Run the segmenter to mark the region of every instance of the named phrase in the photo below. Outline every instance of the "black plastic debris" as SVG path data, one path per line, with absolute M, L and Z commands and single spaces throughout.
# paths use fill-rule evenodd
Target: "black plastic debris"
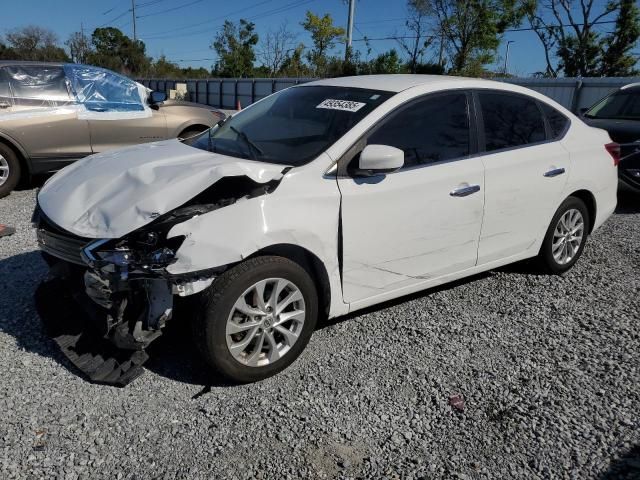
M 142 366 L 149 357 L 144 350 L 127 350 L 118 348 L 98 331 L 89 319 L 87 314 L 73 297 L 63 280 L 53 279 L 41 283 L 35 294 L 36 308 L 47 332 L 74 366 L 87 376 L 92 382 L 122 387 L 134 380 L 144 372 Z

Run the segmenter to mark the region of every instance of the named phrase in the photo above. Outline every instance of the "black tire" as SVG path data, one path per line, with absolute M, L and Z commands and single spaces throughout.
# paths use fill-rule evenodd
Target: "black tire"
M 284 257 L 272 256 L 263 256 L 250 259 L 228 270 L 215 280 L 211 287 L 203 293 L 201 305 L 193 326 L 194 338 L 201 354 L 208 365 L 233 382 L 238 383 L 246 383 L 258 381 L 274 375 L 287 367 L 296 360 L 306 346 L 315 328 L 318 315 L 318 298 L 315 285 L 308 272 L 296 263 Z M 227 344 L 226 332 L 227 320 L 235 303 L 247 289 L 258 282 L 270 278 L 282 278 L 293 283 L 303 295 L 305 310 L 305 318 L 298 339 L 280 359 L 263 366 L 249 366 L 242 363 L 232 355 Z
M 199 134 L 207 130 L 207 128 L 205 127 L 195 127 L 193 128 L 188 128 L 183 131 L 179 136 L 179 138 L 185 139 L 190 138 Z
M 588 209 L 583 201 L 576 197 L 571 196 L 566 199 L 557 210 L 548 228 L 540 251 L 538 257 L 538 263 L 544 270 L 550 273 L 559 275 L 569 270 L 575 264 L 582 254 L 587 238 L 591 221 Z M 577 250 L 570 261 L 564 264 L 560 263 L 554 258 L 553 249 L 554 233 L 559 222 L 563 215 L 573 209 L 578 210 L 583 217 L 584 228 L 581 241 Z
M 15 153 L 11 148 L 0 142 L 0 156 L 2 156 L 8 165 L 9 171 L 5 181 L 0 186 L 0 199 L 10 194 L 19 182 L 21 175 L 21 165 Z

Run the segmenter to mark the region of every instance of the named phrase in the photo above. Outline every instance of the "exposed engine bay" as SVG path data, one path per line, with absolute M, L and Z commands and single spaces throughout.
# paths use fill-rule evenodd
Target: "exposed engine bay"
M 269 194 L 278 186 L 280 178 L 260 183 L 246 176 L 229 176 L 221 179 L 181 206 L 159 216 L 148 224 L 119 238 L 99 239 L 82 237 L 65 230 L 49 219 L 38 204 L 32 221 L 37 230 L 38 242 L 50 267 L 49 276 L 40 286 L 36 295 L 37 308 L 50 334 L 70 361 L 95 382 L 123 386 L 135 379 L 143 372 L 142 365 L 149 358 L 144 349 L 162 334 L 163 329 L 173 315 L 175 298 L 197 294 L 207 288 L 230 264 L 179 274 L 171 273 L 166 269 L 177 261 L 180 248 L 185 239 L 184 235 L 168 237 L 168 232 L 176 225 L 238 202 Z

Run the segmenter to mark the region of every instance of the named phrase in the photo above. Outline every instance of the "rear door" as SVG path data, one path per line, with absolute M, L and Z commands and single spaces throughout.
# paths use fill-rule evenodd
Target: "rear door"
M 544 118 L 542 102 L 524 95 L 502 91 L 480 90 L 475 95 L 480 118 L 480 143 L 486 154 L 481 157 L 485 167 L 485 211 L 478 253 L 478 265 L 524 253 L 540 241 L 562 199 L 562 194 L 569 175 L 570 163 L 569 153 L 557 139 L 565 131 L 553 135 L 553 126 Z
M 51 163 L 53 169 L 60 167 L 60 160 L 72 160 L 91 154 L 88 123 L 79 119 L 75 101 L 70 94 L 67 81 L 62 67 L 47 65 L 17 65 L 4 67 L 4 72 L 8 81 L 12 105 L 7 109 L 10 113 L 0 127 L 7 132 L 20 143 L 34 162 L 38 163 L 37 169 L 49 170 L 46 166 L 40 169 L 41 164 Z
M 481 159 L 470 155 L 476 147 L 469 123 L 470 94 L 459 91 L 427 96 L 401 108 L 356 145 L 343 161 L 356 166 L 359 153 L 366 144 L 387 145 L 402 149 L 405 154 L 405 167 L 399 171 L 391 174 L 365 178 L 343 175 L 337 180 L 342 197 L 343 264 L 344 300 L 349 303 L 364 300 L 425 282 L 450 273 L 464 270 L 475 266 L 484 204 L 484 169 Z
M 147 104 L 147 99 L 142 97 L 139 85 L 130 79 L 105 69 L 83 66 L 68 66 L 67 70 L 75 95 L 86 110 L 86 118 L 90 127 L 92 151 L 96 153 L 131 145 L 167 139 L 167 128 L 165 116 L 162 111 L 150 108 Z

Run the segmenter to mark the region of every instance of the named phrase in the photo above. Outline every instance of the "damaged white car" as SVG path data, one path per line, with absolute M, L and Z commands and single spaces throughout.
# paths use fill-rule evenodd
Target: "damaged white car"
M 52 333 L 69 358 L 95 381 L 124 384 L 139 375 L 147 346 L 171 319 L 176 298 L 197 294 L 194 340 L 209 365 L 234 381 L 251 382 L 273 375 L 293 362 L 308 343 L 319 316 L 334 317 L 456 279 L 534 256 L 554 274 L 568 270 L 580 256 L 588 235 L 605 221 L 616 206 L 618 149 L 605 132 L 589 127 L 549 98 L 517 86 L 474 79 L 401 75 L 328 79 L 297 86 L 269 96 L 196 137 L 137 146 L 88 157 L 60 171 L 41 188 L 34 217 L 40 245 L 52 271 L 37 293 L 41 314 L 61 313 L 73 328 Z M 93 347 L 111 345 L 107 354 Z

